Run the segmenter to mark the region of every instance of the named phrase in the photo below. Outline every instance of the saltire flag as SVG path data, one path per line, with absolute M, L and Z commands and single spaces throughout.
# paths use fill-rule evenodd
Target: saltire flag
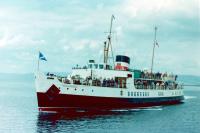
M 115 19 L 115 17 L 116 16 L 112 15 L 112 18 Z
M 47 61 L 47 60 L 44 55 L 40 52 L 39 53 L 39 59 L 42 60 Z
M 158 41 L 157 43 L 156 41 L 156 45 L 159 47 Z
M 155 26 L 155 46 L 156 44 L 159 48 L 159 45 L 156 39 L 156 32 L 158 28 Z

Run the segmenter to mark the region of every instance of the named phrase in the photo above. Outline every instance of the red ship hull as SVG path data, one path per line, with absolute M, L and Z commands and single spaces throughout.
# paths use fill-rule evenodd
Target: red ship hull
M 43 93 L 37 92 L 38 103 L 39 111 L 47 111 L 60 112 L 64 112 L 80 110 L 104 110 L 123 109 L 128 109 L 139 108 L 155 106 L 165 105 L 169 105 L 181 103 L 184 98 L 183 96 L 172 97 L 152 98 L 121 98 L 105 97 L 87 96 L 75 95 L 61 94 L 53 95 L 49 96 L 47 93 Z

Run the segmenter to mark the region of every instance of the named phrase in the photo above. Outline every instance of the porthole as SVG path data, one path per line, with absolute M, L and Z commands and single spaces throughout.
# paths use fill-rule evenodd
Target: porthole
M 134 96 L 136 96 L 136 92 L 134 92 Z
M 120 91 L 120 95 L 123 96 L 123 91 Z
M 130 92 L 128 92 L 128 96 L 130 96 Z
M 94 91 L 93 89 L 92 92 Z
M 84 91 L 84 89 L 81 90 Z
M 131 92 L 131 96 L 133 96 L 133 92 Z

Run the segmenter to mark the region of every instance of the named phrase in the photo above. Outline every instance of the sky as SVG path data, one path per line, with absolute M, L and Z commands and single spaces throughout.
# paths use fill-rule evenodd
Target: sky
M 38 51 L 41 51 L 47 59 L 47 62 L 43 61 L 40 62 L 40 71 L 65 72 L 70 72 L 72 67 L 78 64 L 81 66 L 86 64 L 89 59 L 94 59 L 98 62 L 103 62 L 103 42 L 106 40 L 109 29 L 111 15 L 114 14 L 112 43 L 114 55 L 121 54 L 127 55 L 131 57 L 131 67 L 135 69 L 150 69 L 152 52 L 154 37 L 154 27 L 158 26 L 157 35 L 157 39 L 159 46 L 155 50 L 154 71 L 165 72 L 172 72 L 178 74 L 200 75 L 200 0 L 153 0 L 149 1 L 145 0 L 75 0 L 15 0 L 0 0 L 0 73 L 32 73 L 36 71 L 38 58 Z

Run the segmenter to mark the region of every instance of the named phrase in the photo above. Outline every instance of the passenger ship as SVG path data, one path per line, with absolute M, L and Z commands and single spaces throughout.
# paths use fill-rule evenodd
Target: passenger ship
M 165 73 L 164 74 L 138 70 L 134 70 L 129 67 L 130 63 L 130 58 L 125 55 L 117 55 L 114 61 L 111 42 L 112 28 L 112 23 L 114 18 L 112 15 L 111 20 L 110 32 L 107 39 L 104 44 L 104 56 L 103 63 L 98 63 L 93 60 L 89 60 L 87 65 L 83 67 L 76 66 L 72 70 L 71 74 L 65 77 L 58 76 L 54 74 L 49 73 L 45 74 L 39 71 L 36 72 L 35 78 L 36 90 L 37 94 L 38 106 L 39 111 L 56 112 L 63 112 L 81 110 L 104 110 L 125 109 L 142 108 L 146 107 L 155 106 L 177 104 L 182 102 L 184 98 L 183 89 L 182 85 L 178 84 L 176 80 L 177 76 L 170 75 Z M 154 40 L 154 49 L 157 42 Z M 110 59 L 113 59 L 109 62 L 113 63 L 108 63 Z M 112 58 L 109 56 L 112 55 Z

